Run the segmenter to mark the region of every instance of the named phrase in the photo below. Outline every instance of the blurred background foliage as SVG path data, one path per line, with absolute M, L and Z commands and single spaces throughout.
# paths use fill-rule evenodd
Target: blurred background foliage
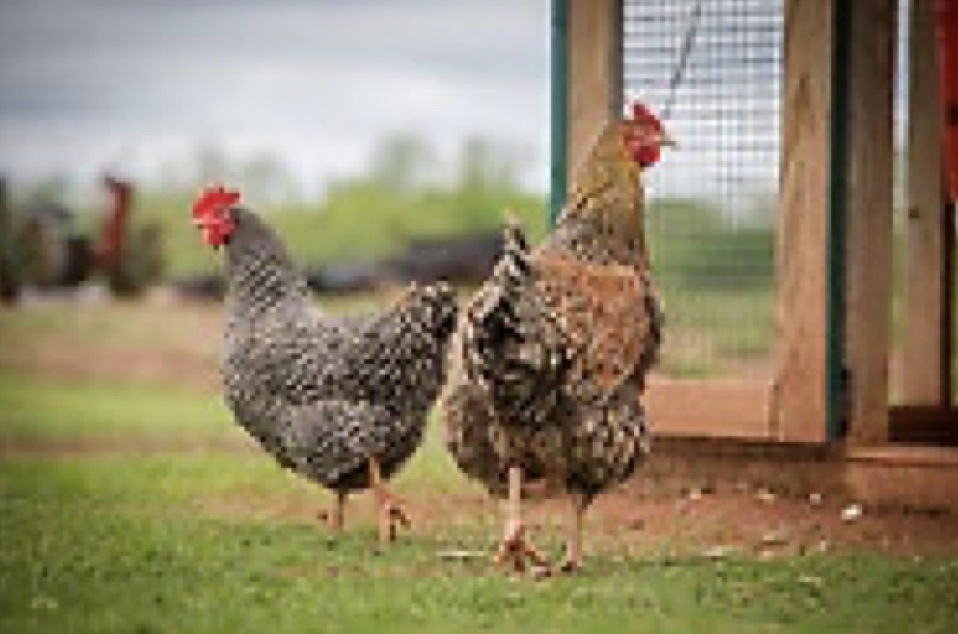
M 197 150 L 192 163 L 172 165 L 150 180 L 136 183 L 133 222 L 159 225 L 162 235 L 163 271 L 169 281 L 221 271 L 221 255 L 203 244 L 190 219 L 191 203 L 201 187 L 215 181 L 241 189 L 248 204 L 276 228 L 300 265 L 314 268 L 373 264 L 403 254 L 413 240 L 497 234 L 507 208 L 519 217 L 535 242 L 547 233 L 546 196 L 520 184 L 524 156 L 506 143 L 478 137 L 467 140 L 445 159 L 423 139 L 411 133 L 397 133 L 383 138 L 358 175 L 338 178 L 321 192 L 305 193 L 282 161 L 267 155 L 236 157 L 211 148 Z M 648 202 L 646 225 L 656 277 L 665 306 L 670 334 L 662 370 L 672 375 L 697 376 L 767 370 L 774 334 L 773 201 L 758 199 L 749 208 L 728 210 L 700 200 L 658 197 Z M 14 209 L 39 201 L 56 202 L 67 206 L 78 197 L 68 179 L 57 177 L 14 189 Z M 104 217 L 105 203 L 92 197 L 92 202 L 75 208 L 78 231 L 94 233 Z
M 383 138 L 359 176 L 337 178 L 320 193 L 305 194 L 283 162 L 272 156 L 234 157 L 210 147 L 198 150 L 191 164 L 170 165 L 150 180 L 138 182 L 134 210 L 135 222 L 157 222 L 163 230 L 166 275 L 175 278 L 219 269 L 219 255 L 202 245 L 190 219 L 190 206 L 201 186 L 218 181 L 242 190 L 245 201 L 277 229 L 299 262 L 315 264 L 374 261 L 397 254 L 411 239 L 463 235 L 495 231 L 500 225 L 506 208 L 517 214 L 533 236 L 540 237 L 545 231 L 544 196 L 523 190 L 517 182 L 523 159 L 519 152 L 503 143 L 477 137 L 465 141 L 452 160 L 441 160 L 436 150 L 413 133 L 397 133 Z M 40 182 L 16 185 L 12 194 L 15 209 L 41 201 L 69 202 L 76 188 L 66 177 L 53 176 Z M 96 199 L 76 209 L 78 229 L 93 231 L 103 213 L 103 201 Z
M 198 150 L 191 164 L 167 168 L 148 181 L 138 182 L 134 212 L 136 222 L 156 221 L 163 228 L 166 274 L 174 277 L 215 270 L 219 268 L 219 256 L 203 246 L 189 218 L 191 204 L 202 185 L 220 181 L 242 190 L 245 200 L 278 230 L 298 260 L 317 264 L 376 260 L 396 254 L 412 239 L 461 235 L 497 231 L 507 208 L 518 216 L 532 237 L 538 241 L 546 232 L 545 195 L 521 187 L 518 176 L 524 163 L 521 154 L 506 144 L 479 137 L 467 139 L 452 160 L 441 161 L 435 149 L 413 133 L 397 133 L 382 139 L 361 175 L 337 179 L 321 193 L 306 194 L 280 159 L 264 154 L 244 158 L 231 156 L 211 147 Z M 671 283 L 691 289 L 770 288 L 772 275 L 772 215 L 765 209 L 739 213 L 731 223 L 725 213 L 697 200 L 667 199 L 656 202 L 649 211 L 647 224 L 656 267 Z M 96 227 L 104 208 L 99 198 L 77 207 L 71 205 L 75 187 L 65 176 L 54 175 L 37 183 L 16 183 L 12 193 L 14 208 L 41 201 L 60 203 L 76 211 L 79 230 Z

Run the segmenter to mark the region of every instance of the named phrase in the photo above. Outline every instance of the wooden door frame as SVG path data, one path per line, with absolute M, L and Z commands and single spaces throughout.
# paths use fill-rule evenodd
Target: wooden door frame
M 818 443 L 839 440 L 847 429 L 848 439 L 857 444 L 880 442 L 888 437 L 888 379 L 891 241 L 892 121 L 896 0 L 786 0 L 785 17 L 782 170 L 776 233 L 776 329 L 775 370 L 770 380 L 673 380 L 660 377 L 650 381 L 649 409 L 661 433 Z M 553 114 L 565 118 L 565 127 L 552 135 L 565 143 L 554 156 L 567 180 L 608 118 L 619 114 L 622 96 L 622 0 L 554 0 L 553 52 L 560 51 L 563 81 L 554 83 Z

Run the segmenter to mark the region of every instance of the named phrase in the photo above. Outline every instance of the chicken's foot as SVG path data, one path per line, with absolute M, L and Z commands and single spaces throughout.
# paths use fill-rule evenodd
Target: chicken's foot
M 411 521 L 408 515 L 402 507 L 399 500 L 392 494 L 387 491 L 383 482 L 379 465 L 377 459 L 369 459 L 370 478 L 379 509 L 378 517 L 379 527 L 379 538 L 381 543 L 385 543 L 395 541 L 399 524 L 407 529 L 411 527 Z
M 525 527 L 521 520 L 521 496 L 522 492 L 521 471 L 520 467 L 509 467 L 509 494 L 506 519 L 503 536 L 494 559 L 495 563 L 499 565 L 511 560 L 515 572 L 524 572 L 529 561 L 538 568 L 548 571 L 548 565 L 546 560 L 527 538 Z

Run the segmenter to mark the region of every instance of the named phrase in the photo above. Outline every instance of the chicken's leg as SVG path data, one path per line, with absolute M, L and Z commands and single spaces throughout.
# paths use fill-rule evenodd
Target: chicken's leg
M 320 510 L 317 514 L 318 519 L 325 522 L 328 528 L 331 533 L 337 533 L 341 532 L 344 522 L 344 510 L 347 493 L 343 492 L 336 492 L 336 500 L 333 506 L 332 510 Z
M 379 509 L 379 536 L 381 544 L 396 540 L 397 524 L 401 524 L 404 528 L 408 528 L 412 525 L 409 516 L 402 508 L 397 498 L 387 491 L 382 480 L 379 464 L 373 457 L 369 459 L 370 478 Z
M 578 569 L 581 564 L 581 552 L 584 516 L 590 500 L 587 496 L 580 494 L 572 494 L 572 511 L 566 545 L 566 551 L 559 570 L 563 572 L 573 572 Z
M 327 523 L 330 531 L 334 533 L 341 533 L 344 523 L 344 510 L 347 494 L 344 492 L 336 492 L 336 501 L 332 511 L 327 515 Z
M 525 528 L 521 520 L 521 495 L 522 491 L 521 472 L 520 467 L 509 467 L 509 494 L 506 519 L 503 537 L 493 561 L 498 565 L 508 560 L 512 561 L 515 571 L 520 572 L 525 570 L 527 561 L 531 561 L 534 566 L 547 567 L 547 561 L 527 539 L 525 535 Z

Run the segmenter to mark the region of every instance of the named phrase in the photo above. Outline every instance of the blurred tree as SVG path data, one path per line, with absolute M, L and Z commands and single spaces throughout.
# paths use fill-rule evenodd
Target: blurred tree
M 387 135 L 374 150 L 367 177 L 374 183 L 390 191 L 398 193 L 409 193 L 418 187 L 423 186 L 434 166 L 435 155 L 433 150 L 426 141 L 413 132 L 401 132 Z
M 282 160 L 267 152 L 259 152 L 247 157 L 238 157 L 214 146 L 204 146 L 196 151 L 190 165 L 184 169 L 174 164 L 165 164 L 159 171 L 159 188 L 170 191 L 191 193 L 210 183 L 219 182 L 241 186 L 246 198 L 257 203 L 274 206 L 287 203 L 299 198 L 299 189 L 296 179 Z
M 18 200 L 29 206 L 67 200 L 73 188 L 70 178 L 64 173 L 55 173 L 41 178 L 31 183 L 22 184 L 19 188 Z
M 258 153 L 241 163 L 237 171 L 238 182 L 242 183 L 249 196 L 255 199 L 275 204 L 287 202 L 299 198 L 299 193 L 296 181 L 285 164 L 276 156 L 266 153 Z
M 519 154 L 512 148 L 503 143 L 499 143 L 483 137 L 473 136 L 465 140 L 460 150 L 458 178 L 456 184 L 459 190 L 468 192 L 483 191 L 516 191 L 521 162 Z
M 15 217 L 9 201 L 7 183 L 6 179 L 0 177 L 0 302 L 13 302 L 18 298 L 22 280 L 22 274 L 20 258 L 16 236 L 18 230 L 16 225 L 18 221 Z

